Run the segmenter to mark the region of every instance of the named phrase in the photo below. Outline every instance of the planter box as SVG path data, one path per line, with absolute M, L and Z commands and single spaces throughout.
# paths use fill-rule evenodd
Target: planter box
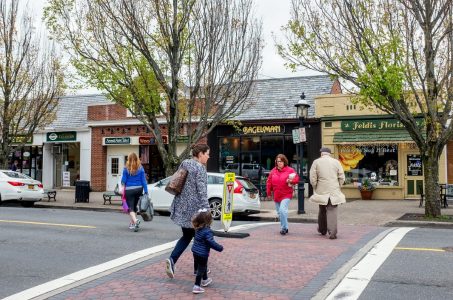
M 372 198 L 373 191 L 360 191 L 362 199 L 363 200 L 371 200 Z

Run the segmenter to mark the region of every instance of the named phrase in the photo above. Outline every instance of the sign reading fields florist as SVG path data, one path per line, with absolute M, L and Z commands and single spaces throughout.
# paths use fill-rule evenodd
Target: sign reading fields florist
M 379 120 L 350 120 L 341 122 L 341 127 L 342 131 L 359 131 L 380 130 L 401 130 L 405 129 L 404 125 L 400 121 L 393 119 L 383 119 Z M 424 123 L 424 119 L 416 119 L 418 126 L 422 127 Z

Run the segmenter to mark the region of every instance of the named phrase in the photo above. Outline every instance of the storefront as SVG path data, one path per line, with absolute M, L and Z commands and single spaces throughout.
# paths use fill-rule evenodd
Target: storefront
M 358 188 L 366 178 L 375 185 L 376 189 L 373 193 L 373 199 L 418 199 L 423 188 L 423 168 L 419 151 L 409 134 L 401 123 L 390 115 L 378 114 L 370 109 L 369 111 L 360 110 L 351 103 L 349 98 L 344 96 L 337 97 L 334 102 L 331 95 L 324 98 L 320 97 L 317 100 L 317 111 L 322 121 L 322 143 L 332 150 L 334 157 L 338 158 L 344 168 L 346 179 L 345 184 L 342 188 L 348 198 L 361 198 Z M 445 158 L 445 150 L 439 161 L 439 181 L 444 183 L 446 179 Z M 334 111 L 344 115 L 335 116 L 321 116 L 326 110 L 325 104 L 331 105 L 335 102 L 338 106 Z M 423 119 L 418 119 L 419 124 L 423 127 Z
M 8 164 L 10 169 L 13 169 L 13 165 L 16 171 L 20 172 L 32 178 L 37 180 L 42 181 L 42 170 L 43 150 L 41 145 L 34 145 L 32 136 L 28 141 L 26 141 L 24 146 L 18 147 L 13 150 L 10 154 L 8 158 Z M 14 148 L 18 143 L 23 142 L 20 137 L 16 137 L 13 142 Z
M 113 191 L 120 181 L 122 173 L 127 161 L 128 156 L 132 151 L 138 155 L 146 174 L 148 183 L 152 183 L 165 178 L 165 171 L 161 157 L 158 151 L 155 138 L 146 134 L 141 133 L 143 126 L 138 127 L 127 127 L 126 131 L 122 126 L 118 132 L 131 131 L 139 135 L 117 136 L 108 136 L 102 137 L 102 141 L 101 145 L 97 145 L 93 144 L 93 153 L 105 153 L 105 159 L 99 163 L 99 168 L 93 169 L 94 174 L 92 175 L 93 179 L 102 179 L 102 169 L 106 170 L 104 177 L 104 182 L 100 182 L 93 180 L 93 188 L 97 190 L 106 190 Z M 111 131 L 101 128 L 93 128 L 96 137 L 104 132 L 108 134 Z M 167 137 L 164 134 L 163 139 L 165 144 L 168 144 Z
M 43 183 L 45 187 L 60 188 L 66 188 L 74 186 L 77 180 L 90 180 L 91 164 L 90 154 L 91 150 L 90 136 L 90 132 L 87 128 L 86 130 L 72 131 L 48 132 L 34 135 L 43 139 Z
M 273 120 L 268 120 L 266 124 L 246 123 L 239 127 L 227 126 L 218 126 L 208 137 L 208 143 L 211 148 L 211 157 L 208 163 L 208 170 L 223 173 L 229 171 L 248 178 L 257 185 L 260 185 L 262 190 L 264 189 L 266 177 L 270 171 L 275 165 L 274 161 L 276 156 L 282 152 L 288 158 L 290 166 L 298 170 L 299 157 L 296 146 L 293 142 L 292 134 L 292 130 L 300 125 L 293 121 L 280 122 Z M 320 140 L 320 126 L 318 120 L 313 119 L 306 122 L 307 134 L 307 139 L 309 142 L 305 144 L 303 159 L 304 171 L 305 177 L 313 160 L 319 156 Z

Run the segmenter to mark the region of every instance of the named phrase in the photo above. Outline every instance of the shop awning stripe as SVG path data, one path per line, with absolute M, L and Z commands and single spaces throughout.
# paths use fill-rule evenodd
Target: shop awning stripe
M 408 132 L 402 131 L 380 131 L 374 132 L 338 132 L 334 134 L 333 142 L 336 144 L 345 144 L 352 143 L 356 144 L 367 143 L 365 144 L 375 143 L 392 142 L 390 143 L 401 142 L 411 142 L 413 141 Z

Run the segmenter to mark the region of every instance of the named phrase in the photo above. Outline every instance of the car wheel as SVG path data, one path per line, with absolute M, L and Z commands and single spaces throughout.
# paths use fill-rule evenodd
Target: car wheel
M 216 198 L 209 200 L 209 201 L 211 212 L 211 216 L 212 214 L 213 219 L 218 220 L 221 218 L 222 209 L 221 208 L 222 204 L 222 200 L 218 198 Z
M 34 206 L 34 202 L 32 201 L 22 201 L 21 204 L 23 207 L 30 207 Z

